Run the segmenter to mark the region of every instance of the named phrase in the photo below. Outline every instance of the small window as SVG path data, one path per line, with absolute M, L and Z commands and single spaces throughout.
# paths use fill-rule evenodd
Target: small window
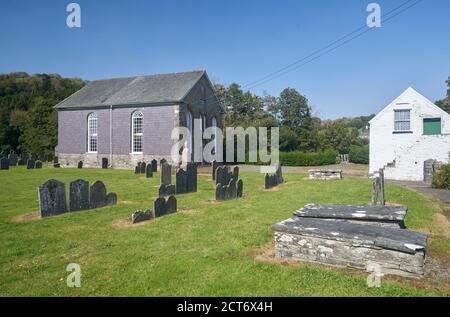
M 188 143 L 188 145 L 190 152 L 192 151 L 193 141 L 193 118 L 191 112 L 187 111 L 186 114 L 186 127 L 189 131 L 190 135 Z
M 423 131 L 424 135 L 440 135 L 441 133 L 441 119 L 439 118 L 428 118 L 423 120 Z
M 398 132 L 407 131 L 411 131 L 410 120 L 410 110 L 395 110 L 395 114 L 394 131 Z
M 132 153 L 142 153 L 143 151 L 143 116 L 142 112 L 134 112 L 132 116 Z
M 98 118 L 96 113 L 92 113 L 88 115 L 88 144 L 87 149 L 89 153 L 97 153 L 97 149 L 98 129 Z

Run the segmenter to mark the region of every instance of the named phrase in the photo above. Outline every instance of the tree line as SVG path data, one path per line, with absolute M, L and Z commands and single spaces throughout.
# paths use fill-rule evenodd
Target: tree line
M 308 99 L 294 88 L 286 88 L 277 96 L 267 95 L 259 96 L 243 89 L 236 82 L 228 86 L 216 82 L 215 87 L 217 95 L 224 108 L 224 126 L 280 127 L 280 151 L 285 152 L 299 151 L 304 152 L 314 152 L 332 150 L 342 154 L 347 154 L 355 148 L 367 147 L 367 139 L 361 138 L 361 134 L 367 131 L 368 122 L 374 115 L 338 119 L 334 120 L 323 120 L 315 115 Z M 32 75 L 22 72 L 0 74 L 0 150 L 22 152 L 29 152 L 47 154 L 53 153 L 57 142 L 57 113 L 54 106 L 84 86 L 86 82 L 78 78 L 64 78 L 56 74 L 38 74 Z M 446 111 L 450 113 L 450 78 L 449 76 L 447 95 L 444 99 L 435 103 Z

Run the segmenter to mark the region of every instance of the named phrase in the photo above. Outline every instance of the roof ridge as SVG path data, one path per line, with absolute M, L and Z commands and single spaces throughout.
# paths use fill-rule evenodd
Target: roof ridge
M 143 78 L 155 77 L 159 76 L 172 75 L 186 74 L 195 73 L 205 73 L 206 71 L 207 70 L 200 69 L 198 70 L 187 71 L 179 72 L 174 72 L 160 73 L 148 75 L 137 75 L 133 76 L 115 77 L 104 78 L 92 80 L 89 80 L 89 83 L 102 81 L 115 80 L 135 79 L 140 77 Z

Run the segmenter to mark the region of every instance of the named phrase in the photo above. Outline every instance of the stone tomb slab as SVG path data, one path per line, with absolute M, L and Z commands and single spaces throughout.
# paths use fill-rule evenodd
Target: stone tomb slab
M 323 204 L 307 204 L 302 208 L 293 213 L 295 217 L 306 218 L 316 218 L 332 220 L 343 220 L 351 222 L 363 223 L 388 227 L 405 229 L 405 225 L 404 220 L 407 213 L 407 207 L 401 206 L 384 206 L 380 205 L 376 206 L 362 205 L 345 205 Z
M 275 253 L 278 258 L 290 260 L 313 262 L 342 267 L 350 267 L 358 269 L 367 270 L 375 265 L 379 267 L 382 274 L 389 274 L 419 278 L 423 276 L 427 244 L 427 234 L 401 229 L 391 228 L 339 221 L 328 221 L 324 219 L 310 218 L 296 218 L 285 220 L 273 226 L 275 233 Z

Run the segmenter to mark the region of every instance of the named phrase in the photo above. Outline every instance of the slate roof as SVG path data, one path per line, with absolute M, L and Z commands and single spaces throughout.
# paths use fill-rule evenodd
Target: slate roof
M 55 106 L 57 109 L 68 108 L 85 108 L 118 105 L 147 104 L 156 104 L 176 102 L 181 102 L 187 94 L 206 72 L 204 71 L 193 71 L 189 72 L 173 73 L 142 76 L 97 80 L 90 82 L 84 87 Z

